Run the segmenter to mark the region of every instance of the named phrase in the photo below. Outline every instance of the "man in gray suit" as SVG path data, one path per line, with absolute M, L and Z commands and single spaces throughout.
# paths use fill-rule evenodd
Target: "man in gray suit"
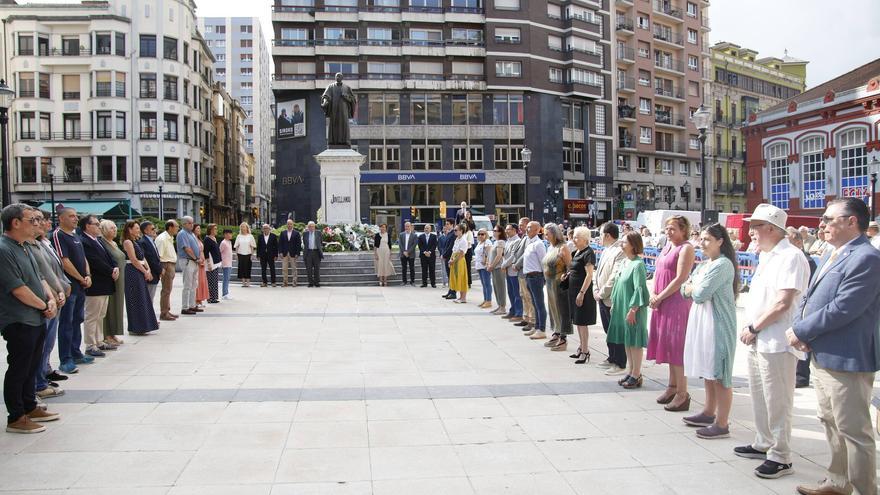
M 307 228 L 302 237 L 303 245 L 304 259 L 308 280 L 308 287 L 320 287 L 320 263 L 323 258 L 322 241 L 322 233 L 316 230 L 315 222 L 311 221 L 307 223 Z
M 843 198 L 829 203 L 820 225 L 827 243 L 834 248 L 819 268 L 801 302 L 791 329 L 786 332 L 790 345 L 811 353 L 811 372 L 818 400 L 818 416 L 824 427 L 832 452 L 827 478 L 815 486 L 798 486 L 797 491 L 804 495 L 828 495 L 849 494 L 855 489 L 863 495 L 877 495 L 876 462 L 876 448 L 869 410 L 875 373 L 880 367 L 880 256 L 880 251 L 872 247 L 866 236 L 870 215 L 866 204 L 858 198 Z
M 406 222 L 404 231 L 399 236 L 398 242 L 400 253 L 400 257 L 402 268 L 402 274 L 403 286 L 407 285 L 407 270 L 409 270 L 409 284 L 415 286 L 415 276 L 414 265 L 416 253 L 416 247 L 418 243 L 418 236 L 414 231 L 411 222 Z

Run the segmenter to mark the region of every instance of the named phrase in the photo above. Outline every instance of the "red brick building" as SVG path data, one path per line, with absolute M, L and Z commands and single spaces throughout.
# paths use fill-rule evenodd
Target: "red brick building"
M 746 146 L 747 190 L 747 207 L 749 211 L 762 202 L 771 203 L 795 215 L 820 216 L 827 202 L 838 197 L 858 197 L 868 201 L 871 193 L 871 172 L 875 172 L 880 158 L 880 58 L 852 71 L 809 90 L 765 111 L 752 115 L 743 131 Z

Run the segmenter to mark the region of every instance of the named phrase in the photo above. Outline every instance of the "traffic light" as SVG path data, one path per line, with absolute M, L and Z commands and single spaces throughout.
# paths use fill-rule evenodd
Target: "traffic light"
M 416 208 L 413 206 L 411 206 L 410 213 L 412 218 L 416 218 Z
M 258 209 L 257 207 L 253 207 L 251 213 L 252 213 L 252 217 L 255 221 L 258 217 Z
M 441 201 L 440 204 L 440 217 L 445 219 L 446 217 L 446 211 L 447 205 L 446 201 Z
M 199 211 L 200 217 L 204 218 L 205 216 L 205 208 L 206 207 L 202 206 L 199 209 Z

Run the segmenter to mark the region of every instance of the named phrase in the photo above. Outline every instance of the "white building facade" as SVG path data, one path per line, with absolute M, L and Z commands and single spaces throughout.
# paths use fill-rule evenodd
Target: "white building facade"
M 141 214 L 174 218 L 189 214 L 202 221 L 211 197 L 213 129 L 211 105 L 212 57 L 196 27 L 194 2 L 182 0 L 116 0 L 81 4 L 2 6 L 5 29 L 3 76 L 17 93 L 9 114 L 11 148 L 10 165 L 13 200 L 35 203 L 50 201 L 50 172 L 53 179 L 55 201 L 124 202 Z M 163 189 L 160 213 L 160 183 Z

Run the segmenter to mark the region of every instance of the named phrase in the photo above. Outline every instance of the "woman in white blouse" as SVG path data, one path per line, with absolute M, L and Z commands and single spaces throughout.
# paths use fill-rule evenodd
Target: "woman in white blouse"
M 489 255 L 492 248 L 492 244 L 488 237 L 488 232 L 484 229 L 480 229 L 478 233 L 478 242 L 475 248 L 474 253 L 475 268 L 477 269 L 480 279 L 483 291 L 483 301 L 478 307 L 485 308 L 491 307 L 492 295 L 492 285 L 491 274 L 487 269 L 489 262 Z
M 466 298 L 468 289 L 467 272 L 467 265 L 465 256 L 471 246 L 467 241 L 464 233 L 467 229 L 466 225 L 463 223 L 455 227 L 455 231 L 456 239 L 453 248 L 452 256 L 449 261 L 450 271 L 450 275 L 449 290 L 460 292 L 460 297 L 453 302 L 462 304 L 467 303 Z
M 240 234 L 235 238 L 234 249 L 238 258 L 238 277 L 241 281 L 243 287 L 249 287 L 250 283 L 252 262 L 252 257 L 256 248 L 256 242 L 247 223 L 243 222 L 240 226 Z

